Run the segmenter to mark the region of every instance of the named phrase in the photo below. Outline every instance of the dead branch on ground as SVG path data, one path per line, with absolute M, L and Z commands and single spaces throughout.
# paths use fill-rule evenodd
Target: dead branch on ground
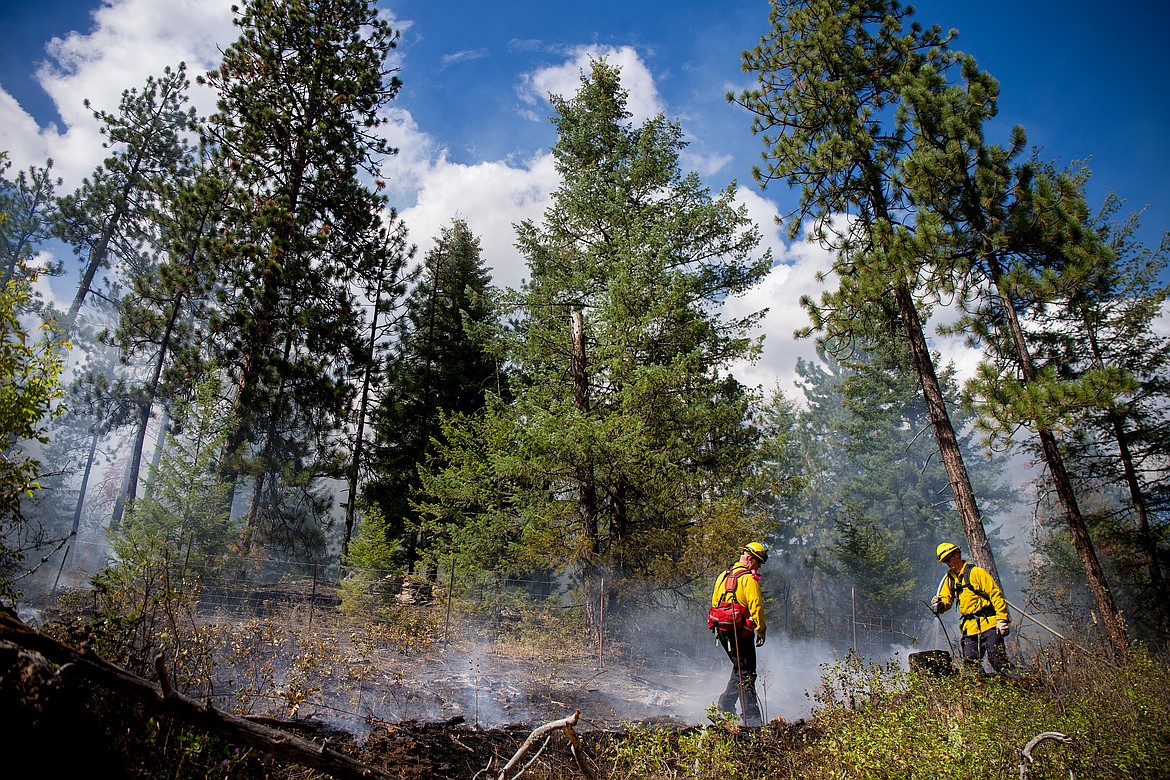
M 104 688 L 137 700 L 154 713 L 170 716 L 198 729 L 217 734 L 233 743 L 250 746 L 294 763 L 324 772 L 340 780 L 361 779 L 393 780 L 394 776 L 330 748 L 327 743 L 317 744 L 277 729 L 267 727 L 230 713 L 218 710 L 208 702 L 199 702 L 175 691 L 167 675 L 161 655 L 155 659 L 160 681 L 157 685 L 103 659 L 91 652 L 77 650 L 35 630 L 4 610 L 0 610 L 0 638 L 38 654 L 60 667 L 58 673 L 81 673 Z
M 579 720 L 581 710 L 576 710 L 574 715 L 544 724 L 533 731 L 500 772 L 497 780 L 507 780 L 508 773 L 516 766 L 523 757 L 543 736 L 547 735 L 539 751 L 533 756 L 532 761 L 536 758 L 548 743 L 551 737 L 550 733 L 559 728 L 563 728 L 571 743 L 571 751 L 583 775 L 589 780 L 595 780 L 595 773 L 587 761 L 581 748 L 580 742 L 573 728 Z M 524 770 L 523 768 L 512 780 L 516 780 Z

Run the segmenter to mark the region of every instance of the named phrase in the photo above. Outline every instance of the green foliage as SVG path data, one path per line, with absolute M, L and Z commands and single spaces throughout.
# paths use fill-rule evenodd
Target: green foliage
M 1160 776 L 1163 752 L 1170 736 L 1170 676 L 1165 666 L 1142 654 L 1134 654 L 1120 667 L 1110 667 L 1096 659 L 1081 659 L 1074 665 L 1033 673 L 1017 683 L 974 675 L 945 678 L 903 672 L 897 664 L 866 664 L 854 656 L 827 668 L 815 716 L 825 736 L 811 749 L 815 770 L 806 777 L 832 778 L 843 775 L 871 780 L 938 778 L 976 767 L 988 777 L 1008 777 L 1018 774 L 1021 749 L 1037 734 L 1052 730 L 1073 737 L 1072 745 L 1048 742 L 1035 750 L 1030 778 L 1094 777 L 1112 779 Z
M 64 271 L 64 263 L 59 260 L 51 260 L 34 271 L 25 264 L 50 236 L 57 207 L 54 192 L 62 180 L 51 176 L 53 161 L 49 159 L 44 167 L 31 166 L 27 171 L 20 171 L 10 180 L 7 175 L 12 165 L 5 151 L 0 150 L 0 216 L 0 271 L 0 284 L 6 284 L 14 277 L 20 275 L 60 276 Z M 27 307 L 39 311 L 45 307 L 38 290 L 30 290 L 32 297 Z
M 912 576 L 910 562 L 907 557 L 899 556 L 889 537 L 872 519 L 863 517 L 843 517 L 836 520 L 837 540 L 829 548 L 838 561 L 854 577 L 866 599 L 878 605 L 891 605 L 902 606 L 912 594 L 917 583 L 916 577 Z
M 20 560 L 21 534 L 22 526 L 21 501 L 39 489 L 40 462 L 30 451 L 30 447 L 48 442 L 46 423 L 63 411 L 57 401 L 64 395 L 58 379 L 64 365 L 64 354 L 69 346 L 52 322 L 42 325 L 39 337 L 28 331 L 20 316 L 31 299 L 31 284 L 36 275 L 26 271 L 9 279 L 0 292 L 0 438 L 4 443 L 0 459 L 0 574 L 0 597 L 11 596 L 10 568 Z
M 218 93 L 217 110 L 202 127 L 225 208 L 214 236 L 203 245 L 218 274 L 215 295 L 223 309 L 213 318 L 211 346 L 237 388 L 235 424 L 227 443 L 223 474 L 251 488 L 245 540 L 250 552 L 271 548 L 321 555 L 334 499 L 326 479 L 349 475 L 335 442 L 349 424 L 358 390 L 353 377 L 364 377 L 370 356 L 365 308 L 356 295 L 385 280 L 388 290 L 398 280 L 381 278 L 399 267 L 386 257 L 399 252 L 378 180 L 383 159 L 394 152 L 379 128 L 388 121 L 385 109 L 402 85 L 386 62 L 398 38 L 390 23 L 370 0 L 340 0 L 323 4 L 301 0 L 253 0 L 238 7 L 239 38 L 224 51 L 222 63 L 199 79 Z
M 714 726 L 686 730 L 680 733 L 654 725 L 631 725 L 625 737 L 616 743 L 605 757 L 611 776 L 635 780 L 657 780 L 674 777 L 701 778 L 738 777 L 744 769 L 742 755 L 745 745 L 737 743 L 735 736 L 735 716 L 709 710 Z
M 366 500 L 380 507 L 389 536 L 404 539 L 400 556 L 411 570 L 430 547 L 447 536 L 439 521 L 433 529 L 420 524 L 416 502 L 420 485 L 419 468 L 446 438 L 441 414 L 475 415 L 483 413 L 486 392 L 504 393 L 504 375 L 493 352 L 491 335 L 498 325 L 490 287 L 490 276 L 482 257 L 479 242 L 465 222 L 457 219 L 444 229 L 424 261 L 421 278 L 406 300 L 406 314 L 397 330 L 395 348 L 388 361 L 394 367 L 374 420 L 376 435 L 371 462 L 373 474 L 362 492 Z
M 151 474 L 149 495 L 132 503 L 124 525 L 111 538 L 112 548 L 123 564 L 166 558 L 179 569 L 213 577 L 226 571 L 233 562 L 229 555 L 236 537 L 236 529 L 230 518 L 230 491 L 218 474 L 219 457 L 230 426 L 230 404 L 222 398 L 219 380 L 212 378 L 201 382 L 192 401 L 175 405 L 173 413 L 175 432 L 169 435 L 157 467 Z
M 378 507 L 372 505 L 364 512 L 342 565 L 346 574 L 340 585 L 342 610 L 348 614 L 363 614 L 372 615 L 388 604 L 398 585 L 396 560 L 399 543 L 391 534 L 389 525 Z
M 995 565 L 937 367 L 925 334 L 936 305 L 952 302 L 955 288 L 963 286 L 970 270 L 965 254 L 951 245 L 965 234 L 982 235 L 980 228 L 963 222 L 963 205 L 981 201 L 963 190 L 964 184 L 980 177 L 1005 154 L 983 144 L 983 124 L 997 112 L 998 84 L 969 57 L 949 47 L 953 37 L 937 26 L 925 27 L 913 19 L 914 9 L 893 0 L 783 0 L 772 3 L 768 30 L 756 47 L 743 53 L 743 69 L 757 74 L 758 87 L 726 96 L 752 113 L 752 132 L 763 134 L 765 165 L 752 171 L 762 186 L 779 179 L 800 190 L 800 202 L 788 222 L 791 237 L 806 229 L 809 237 L 834 253 L 833 275 L 836 287 L 800 300 L 812 323 L 797 334 L 816 337 L 826 350 L 843 360 L 861 350 L 893 354 L 903 348 L 917 379 L 973 559 L 995 574 Z
M 472 535 L 483 539 L 501 561 L 557 567 L 580 575 L 606 571 L 607 582 L 653 578 L 669 587 L 682 583 L 696 567 L 683 557 L 696 548 L 709 556 L 705 569 L 726 551 L 697 543 L 713 523 L 732 540 L 765 524 L 749 493 L 755 476 L 758 433 L 749 416 L 756 397 L 728 375 L 734 361 L 754 359 L 759 346 L 752 332 L 761 314 L 726 320 L 720 305 L 728 297 L 744 293 L 769 271 L 770 256 L 756 252 L 761 237 L 744 209 L 736 207 L 734 185 L 713 196 L 695 176 L 678 171 L 681 129 L 660 115 L 632 126 L 618 69 L 602 61 L 593 63 L 575 96 L 553 98 L 558 140 L 552 151 L 563 180 L 541 224 L 518 224 L 518 245 L 531 271 L 530 282 L 505 296 L 516 326 L 501 333 L 516 371 L 509 399 L 488 400 L 483 420 L 468 421 L 474 434 L 461 435 L 444 428 L 447 445 L 437 450 L 427 485 L 429 522 L 450 521 L 454 552 L 461 555 Z

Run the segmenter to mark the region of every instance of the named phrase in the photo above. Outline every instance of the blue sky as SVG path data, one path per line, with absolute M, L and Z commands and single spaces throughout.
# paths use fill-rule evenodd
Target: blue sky
M 394 0 L 381 2 L 403 32 L 396 59 L 404 86 L 391 111 L 390 138 L 403 151 L 385 169 L 394 201 L 422 253 L 451 217 L 464 217 L 480 238 L 498 284 L 516 285 L 525 272 L 514 250 L 512 224 L 523 219 L 539 220 L 557 183 L 547 149 L 556 139 L 548 119 L 547 93 L 571 94 L 589 56 L 605 55 L 621 66 L 636 119 L 660 111 L 680 121 L 690 145 L 682 163 L 718 191 L 734 178 L 780 264 L 767 283 L 736 306 L 771 309 L 764 360 L 743 375 L 752 384 L 788 383 L 795 357 L 812 355 L 812 344 L 792 342 L 791 332 L 806 322 L 797 297 L 820 289 L 813 277 L 828 261 L 817 248 L 788 243 L 771 221 L 795 202 L 781 183 L 761 193 L 749 177 L 763 147 L 749 132 L 749 118 L 724 100 L 724 93 L 750 85 L 738 57 L 768 28 L 766 2 L 610 2 L 573 3 Z M 1086 158 L 1094 173 L 1088 192 L 1095 206 L 1112 190 L 1127 200 L 1126 211 L 1147 207 L 1141 238 L 1153 245 L 1170 225 L 1170 158 L 1165 143 L 1170 93 L 1160 52 L 1169 12 L 1158 2 L 1127 4 L 930 0 L 917 4 L 919 20 L 959 29 L 959 45 L 1001 82 L 1000 116 L 988 129 L 993 140 L 1003 140 L 1013 124 L 1023 124 L 1032 143 L 1063 164 Z M 229 0 L 18 0 L 4 11 L 0 37 L 0 144 L 21 168 L 53 158 L 68 191 L 98 164 L 104 151 L 82 99 L 115 111 L 120 93 L 183 59 L 195 73 L 217 63 L 217 49 L 233 40 Z M 935 343 L 950 358 L 966 360 L 959 345 Z M 204 114 L 211 110 L 210 95 L 195 96 Z

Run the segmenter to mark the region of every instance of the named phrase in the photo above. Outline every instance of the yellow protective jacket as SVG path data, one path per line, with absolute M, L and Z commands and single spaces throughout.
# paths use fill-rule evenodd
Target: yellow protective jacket
M 757 578 L 751 574 L 751 570 L 738 561 L 729 570 L 737 575 L 735 594 L 735 600 L 747 608 L 752 625 L 759 636 L 765 636 L 766 626 L 762 600 L 762 592 Z M 729 572 L 725 571 L 717 577 L 712 595 L 711 606 L 718 606 L 727 592 L 724 584 Z
M 949 571 L 940 588 L 939 597 L 944 608 L 949 609 L 957 597 L 960 616 L 960 632 L 965 635 L 975 635 L 995 627 L 997 620 L 1011 621 L 1001 588 L 986 570 L 967 561 L 957 576 Z

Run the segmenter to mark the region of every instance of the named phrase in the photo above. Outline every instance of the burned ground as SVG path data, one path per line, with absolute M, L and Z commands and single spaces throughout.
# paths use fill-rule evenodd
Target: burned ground
M 496 778 L 533 732 L 528 726 L 515 725 L 481 730 L 464 724 L 408 721 L 396 724 L 374 723 L 364 744 L 359 745 L 346 734 L 308 721 L 295 724 L 286 723 L 281 726 L 318 743 L 329 739 L 331 745 L 388 774 L 406 780 L 466 780 Z M 789 724 L 778 720 L 759 729 L 720 729 L 716 738 L 732 743 L 747 770 L 754 768 L 762 775 L 765 765 L 797 760 L 801 749 L 817 737 L 815 729 L 804 720 Z M 592 729 L 581 732 L 579 738 L 584 755 L 598 777 L 620 777 L 612 772 L 615 747 L 634 729 L 656 730 L 660 740 L 672 745 L 705 727 L 650 721 L 618 729 Z M 553 733 L 545 744 L 525 754 L 518 766 L 528 765 L 523 776 L 536 779 L 584 777 L 572 754 L 569 740 L 562 733 Z M 685 775 L 687 767 L 662 767 L 665 776 L 673 776 L 672 768 Z M 675 754 L 687 758 L 686 750 Z

